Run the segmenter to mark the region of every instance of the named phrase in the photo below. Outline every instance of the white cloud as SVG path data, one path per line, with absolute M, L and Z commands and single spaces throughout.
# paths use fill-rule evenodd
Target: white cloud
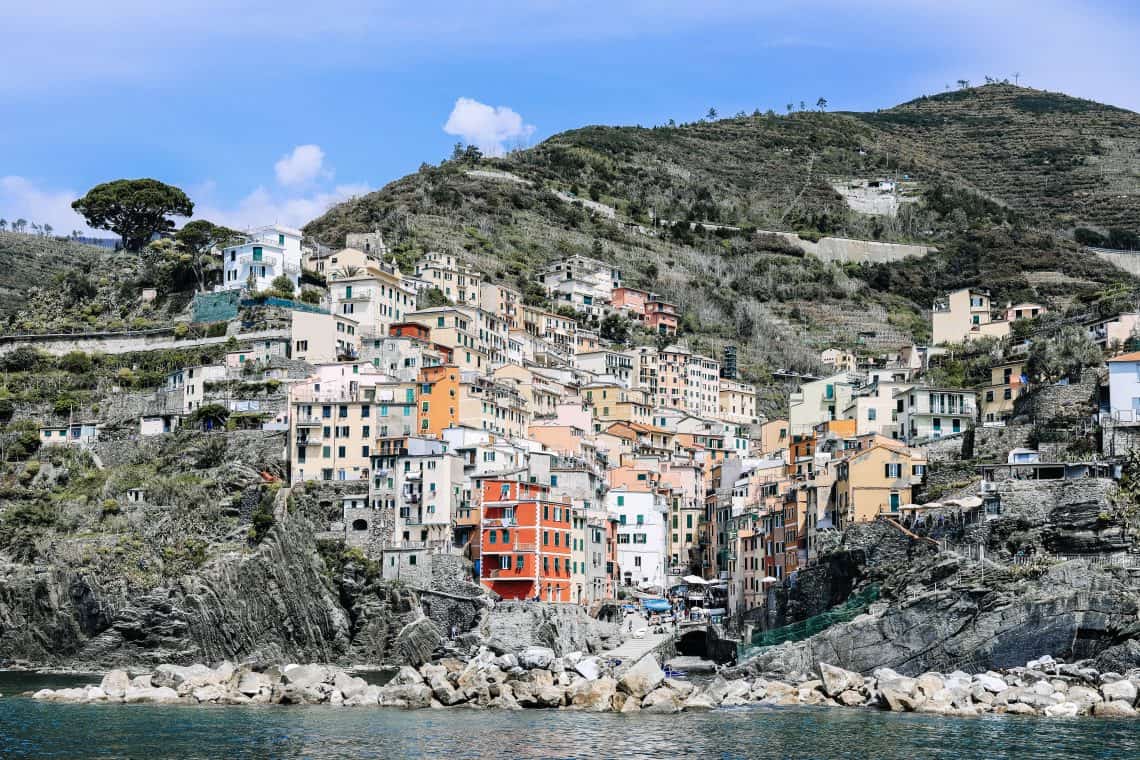
M 460 137 L 467 143 L 475 145 L 485 154 L 496 156 L 504 154 L 507 143 L 513 141 L 519 142 L 533 135 L 535 127 L 524 123 L 520 114 L 505 106 L 492 107 L 469 98 L 459 97 L 443 129 L 448 134 Z
M 233 207 L 216 204 L 208 197 L 196 205 L 194 218 L 202 218 L 237 229 L 244 229 L 274 223 L 298 228 L 321 215 L 336 203 L 370 192 L 372 188 L 365 183 L 336 185 L 333 189 L 297 196 L 284 196 L 276 194 L 264 186 L 259 186 L 244 197 Z
M 298 186 L 307 184 L 320 176 L 330 176 L 329 172 L 325 171 L 323 166 L 325 155 L 320 146 L 314 144 L 298 145 L 289 153 L 276 162 L 274 166 L 277 179 L 280 184 L 286 186 Z
M 11 175 L 0 177 L 0 218 L 5 218 L 10 223 L 23 217 L 28 223 L 49 224 L 53 227 L 53 234 L 68 235 L 75 229 L 87 234 L 92 232 L 80 215 L 71 208 L 71 203 L 80 195 L 70 190 L 49 190 L 41 188 L 25 177 Z M 100 230 L 97 235 L 111 235 Z

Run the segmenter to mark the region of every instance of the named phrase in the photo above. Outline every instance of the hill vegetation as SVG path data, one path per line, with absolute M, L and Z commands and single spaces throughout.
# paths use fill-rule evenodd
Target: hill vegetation
M 304 229 L 328 245 L 339 245 L 347 232 L 380 229 L 387 235 L 403 268 L 428 249 L 454 252 L 495 279 L 519 286 L 534 302 L 542 302 L 532 276 L 545 264 L 570 252 L 592 255 L 619 266 L 627 283 L 659 292 L 682 307 L 687 338 L 696 349 L 717 352 L 728 342 L 741 345 L 741 367 L 755 380 L 776 369 L 815 370 L 817 349 L 829 344 L 861 345 L 870 352 L 925 338 L 925 313 L 937 292 L 961 285 L 988 285 L 998 301 L 1031 298 L 1065 306 L 1077 299 L 1092 299 L 1110 283 L 1134 284 L 1132 278 L 1092 258 L 1070 239 L 1074 228 L 1108 229 L 1135 223 L 1140 200 L 1135 183 L 1140 116 L 1117 108 L 1005 84 L 994 84 L 917 100 L 878 113 L 771 113 L 663 127 L 587 127 L 555 135 L 536 147 L 490 160 L 468 148 L 437 167 L 428 165 L 374 193 L 339 204 Z M 921 260 L 875 265 L 826 264 L 765 230 L 798 232 L 805 241 L 825 235 L 927 244 L 939 249 Z M 854 209 L 836 188 L 887 179 L 899 182 L 906 194 L 894 214 L 868 214 Z

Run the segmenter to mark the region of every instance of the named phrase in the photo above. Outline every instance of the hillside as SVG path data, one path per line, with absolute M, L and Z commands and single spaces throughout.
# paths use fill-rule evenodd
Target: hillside
M 526 288 L 537 268 L 568 252 L 599 256 L 621 267 L 628 283 L 660 292 L 683 307 L 690 343 L 712 352 L 729 342 L 742 343 L 742 365 L 754 379 L 779 368 L 814 370 L 816 350 L 831 343 L 861 344 L 870 351 L 925 337 L 925 311 L 936 291 L 960 285 L 989 285 L 998 299 L 1035 297 L 1062 305 L 1094 296 L 1109 283 L 1133 280 L 1083 253 L 1065 237 L 1073 226 L 1126 224 L 1140 200 L 1134 180 L 1139 115 L 1081 100 L 1005 85 L 989 85 L 916 101 L 874 114 L 800 112 L 782 116 L 772 113 L 668 127 L 586 127 L 553 136 L 536 147 L 500 159 L 452 160 L 397 180 L 379 191 L 341 204 L 305 227 L 306 233 L 335 246 L 347 232 L 379 228 L 389 237 L 404 267 L 426 250 L 451 250 L 494 277 Z M 922 260 L 875 266 L 827 264 L 760 230 L 793 231 L 812 241 L 822 235 L 929 244 L 940 249 Z M 898 178 L 900 191 L 888 198 L 875 185 L 882 178 Z M 876 193 L 889 207 L 875 207 Z

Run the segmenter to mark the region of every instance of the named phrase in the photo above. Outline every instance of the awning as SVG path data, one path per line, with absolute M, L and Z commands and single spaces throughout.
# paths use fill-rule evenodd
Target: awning
M 704 585 L 710 582 L 704 579 L 694 575 L 689 575 L 682 578 L 687 584 L 694 585 Z
M 663 599 L 648 599 L 641 602 L 646 610 L 652 612 L 667 612 L 672 610 L 672 605 L 667 601 Z

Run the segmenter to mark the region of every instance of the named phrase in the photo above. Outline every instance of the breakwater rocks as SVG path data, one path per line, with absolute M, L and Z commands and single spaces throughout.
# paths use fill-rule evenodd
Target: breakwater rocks
M 385 686 L 374 685 L 339 668 L 315 665 L 258 668 L 223 663 L 216 667 L 162 665 L 154 671 L 132 677 L 124 670 L 109 671 L 98 686 L 36 691 L 35 700 L 94 703 L 328 704 L 334 706 L 379 706 L 411 709 L 462 706 L 508 709 L 563 708 L 599 712 L 666 714 L 745 705 L 861 707 L 952 716 L 974 716 L 987 713 L 1057 717 L 1137 717 L 1140 670 L 1120 675 L 1043 658 L 1002 673 L 925 673 L 911 679 L 884 667 L 867 676 L 822 663 L 813 676 L 780 681 L 762 678 L 727 680 L 721 675 L 702 686 L 667 676 L 650 654 L 618 674 L 603 659 L 573 654 L 557 658 L 549 648 L 529 647 L 520 653 L 497 656 L 486 649 L 467 662 L 452 658 L 414 668 L 404 665 Z

